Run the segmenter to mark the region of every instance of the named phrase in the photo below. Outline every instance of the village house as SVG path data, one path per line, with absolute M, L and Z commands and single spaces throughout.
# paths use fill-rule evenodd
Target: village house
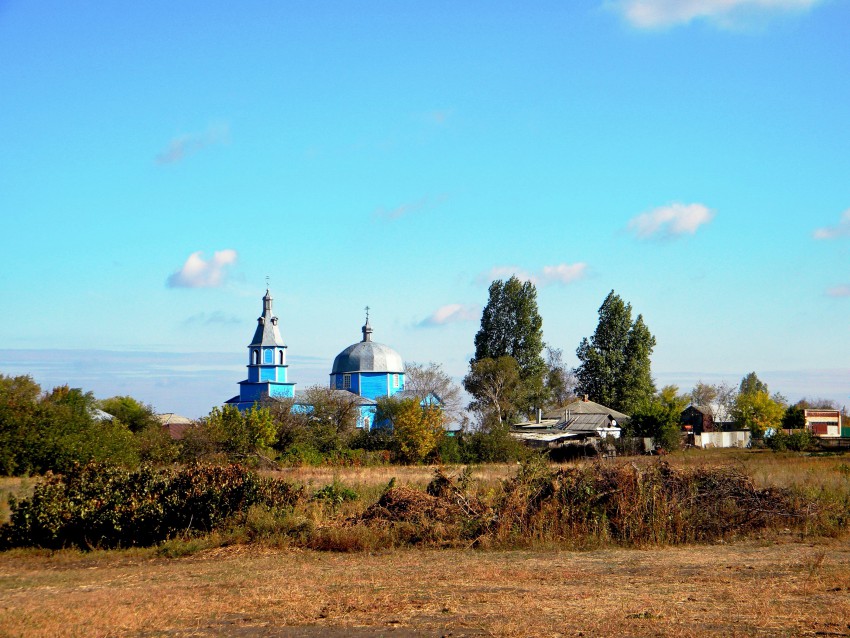
M 844 436 L 850 436 L 850 432 L 842 433 L 842 418 L 839 410 L 818 408 L 816 409 L 804 409 L 804 427 L 813 435 L 822 438 L 838 438 Z
M 593 453 L 609 453 L 608 445 L 604 442 L 607 437 L 619 438 L 621 434 L 621 425 L 631 417 L 625 414 L 589 400 L 585 398 L 575 401 L 562 408 L 551 409 L 545 412 L 539 411 L 536 419 L 514 424 L 510 432 L 511 436 L 532 448 L 553 450 L 572 447 Z

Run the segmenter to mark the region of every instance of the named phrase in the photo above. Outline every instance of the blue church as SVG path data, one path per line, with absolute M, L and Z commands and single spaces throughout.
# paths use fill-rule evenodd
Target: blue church
M 400 354 L 390 347 L 372 340 L 373 330 L 370 323 L 367 309 L 366 323 L 362 328 L 362 340 L 346 348 L 335 357 L 330 375 L 330 389 L 348 398 L 354 397 L 359 410 L 357 426 L 368 430 L 375 424 L 377 398 L 404 392 L 404 365 Z M 301 393 L 294 390 L 294 384 L 287 379 L 286 348 L 278 327 L 279 319 L 273 314 L 271 293 L 267 290 L 263 300 L 263 311 L 251 342 L 248 346 L 248 379 L 239 382 L 240 394 L 225 402 L 242 410 L 248 409 L 256 403 L 270 400 L 294 398 L 296 409 L 312 410 L 311 406 L 298 400 Z

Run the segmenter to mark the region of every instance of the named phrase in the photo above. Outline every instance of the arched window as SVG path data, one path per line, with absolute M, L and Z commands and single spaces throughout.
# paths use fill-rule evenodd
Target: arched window
M 279 352 L 279 365 L 284 365 L 284 352 L 285 351 L 281 350 Z
M 253 365 L 258 365 L 260 360 L 260 355 L 259 350 L 255 349 L 252 352 L 252 361 Z

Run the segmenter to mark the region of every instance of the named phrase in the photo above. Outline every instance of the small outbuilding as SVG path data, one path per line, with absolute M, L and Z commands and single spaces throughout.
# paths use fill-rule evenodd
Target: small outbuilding
M 187 417 L 172 413 L 164 413 L 155 415 L 161 424 L 163 428 L 170 436 L 174 440 L 180 440 L 184 437 L 186 430 L 196 425 L 195 421 Z
M 692 404 L 683 410 L 680 416 L 680 420 L 685 430 L 695 435 L 700 435 L 704 432 L 713 432 L 717 430 L 711 409 L 705 406 Z

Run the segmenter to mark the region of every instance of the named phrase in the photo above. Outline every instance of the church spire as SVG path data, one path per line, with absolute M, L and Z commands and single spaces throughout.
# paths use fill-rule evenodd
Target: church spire
M 278 327 L 278 317 L 274 316 L 272 306 L 273 299 L 268 288 L 263 298 L 263 311 L 261 316 L 257 319 L 258 323 L 255 333 L 250 346 L 285 346 Z
M 362 329 L 363 337 L 362 342 L 371 342 L 373 330 L 370 324 L 369 319 L 369 306 L 366 306 L 366 322 Z

